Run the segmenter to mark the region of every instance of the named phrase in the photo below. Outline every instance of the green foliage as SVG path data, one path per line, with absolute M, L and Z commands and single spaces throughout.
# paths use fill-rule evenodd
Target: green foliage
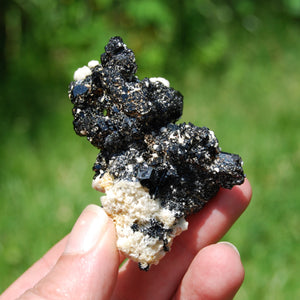
M 300 1 L 298 0 L 285 0 L 284 3 L 285 6 L 288 12 L 292 15 L 299 17 L 300 15 Z
M 99 194 L 91 189 L 92 165 L 97 153 L 86 141 L 76 136 L 72 129 L 71 105 L 67 97 L 67 87 L 75 70 L 92 59 L 98 59 L 110 36 L 120 35 L 137 56 L 139 77 L 164 76 L 186 96 L 183 119 L 214 130 L 223 150 L 241 154 L 245 163 L 245 169 L 254 191 L 252 204 L 225 238 L 237 244 L 246 270 L 246 280 L 236 299 L 300 299 L 298 283 L 299 263 L 299 189 L 298 178 L 300 174 L 299 97 L 300 44 L 299 37 L 299 1 L 291 0 L 272 1 L 273 4 L 247 0 L 194 0 L 190 1 L 172 0 L 157 1 L 137 0 L 120 1 L 98 0 L 81 1 L 71 0 L 12 0 L 0 2 L 0 88 L 1 161 L 0 176 L 1 209 L 0 214 L 0 287 L 1 291 L 44 253 L 47 249 L 68 232 L 82 209 L 90 202 L 98 203 Z

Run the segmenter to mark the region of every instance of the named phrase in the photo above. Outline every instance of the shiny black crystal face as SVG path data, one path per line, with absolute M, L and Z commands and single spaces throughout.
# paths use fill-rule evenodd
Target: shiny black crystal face
M 108 172 L 116 179 L 121 179 L 131 181 L 139 181 L 162 206 L 172 211 L 178 218 L 200 210 L 206 202 L 212 198 L 218 191 L 220 187 L 231 188 L 235 185 L 243 183 L 244 177 L 241 158 L 237 155 L 221 152 L 217 140 L 212 131 L 205 127 L 197 127 L 192 124 L 175 124 L 182 114 L 183 98 L 179 92 L 165 85 L 160 81 L 151 80 L 147 78 L 140 80 L 134 75 L 137 69 L 134 53 L 125 45 L 120 37 L 113 37 L 105 48 L 105 53 L 101 55 L 101 63 L 90 68 L 91 74 L 80 80 L 72 82 L 69 87 L 69 96 L 73 104 L 74 128 L 77 134 L 86 137 L 100 152 L 94 165 L 95 176 L 101 176 Z M 153 220 L 150 227 L 139 228 L 136 224 L 131 225 L 133 230 L 139 230 L 149 235 L 164 236 L 163 226 Z
M 182 95 L 177 91 L 172 88 L 167 87 L 160 82 L 152 82 L 147 78 L 140 80 L 135 76 L 136 66 L 134 53 L 126 47 L 121 38 L 117 37 L 111 39 L 105 48 L 106 52 L 101 55 L 101 64 L 91 69 L 92 73 L 83 80 L 70 83 L 69 89 L 69 96 L 73 104 L 74 128 L 77 134 L 87 137 L 92 144 L 100 149 L 109 149 L 110 152 L 114 152 L 124 149 L 130 143 L 144 139 L 144 135 L 159 130 L 159 128 L 179 119 L 182 113 L 183 101 Z

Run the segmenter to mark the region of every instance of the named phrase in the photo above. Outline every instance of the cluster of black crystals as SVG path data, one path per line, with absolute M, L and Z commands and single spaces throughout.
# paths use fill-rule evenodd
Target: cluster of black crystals
M 190 123 L 174 124 L 181 117 L 183 106 L 183 97 L 179 92 L 168 86 L 161 80 L 145 78 L 140 81 L 135 75 L 137 68 L 133 51 L 127 48 L 120 37 L 112 37 L 105 48 L 105 52 L 101 56 L 101 64 L 91 67 L 91 74 L 80 80 L 71 82 L 69 89 L 69 97 L 73 103 L 74 129 L 78 135 L 85 136 L 96 147 L 101 149 L 93 168 L 96 177 L 109 173 L 116 179 L 131 181 L 138 181 L 148 189 L 153 198 L 160 202 L 161 206 L 175 212 L 177 218 L 197 212 L 217 193 L 220 187 L 231 189 L 234 185 L 243 184 L 244 176 L 241 158 L 237 155 L 220 151 L 217 139 L 212 131 L 205 127 L 197 127 Z M 165 229 L 156 222 L 154 226 L 149 226 L 148 234 L 159 236 Z M 133 230 L 139 230 L 138 225 L 133 225 Z

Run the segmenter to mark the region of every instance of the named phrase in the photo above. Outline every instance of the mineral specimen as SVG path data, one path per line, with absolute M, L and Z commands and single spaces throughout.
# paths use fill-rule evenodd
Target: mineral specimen
M 163 78 L 146 78 L 139 80 L 135 75 L 137 68 L 133 51 L 127 48 L 120 37 L 112 37 L 105 48 L 105 52 L 101 56 L 101 64 L 97 61 L 90 61 L 87 66 L 78 69 L 74 74 L 74 80 L 69 87 L 69 97 L 73 104 L 74 128 L 76 133 L 87 138 L 100 152 L 93 167 L 94 173 L 93 187 L 107 195 L 101 197 L 102 206 L 115 223 L 118 237 L 117 247 L 126 256 L 139 263 L 140 269 L 147 270 L 151 264 L 156 264 L 170 249 L 174 237 L 187 229 L 188 224 L 185 217 L 200 210 L 218 191 L 221 187 L 229 189 L 235 185 L 243 183 L 244 177 L 241 158 L 237 155 L 221 152 L 214 132 L 205 127 L 197 127 L 190 123 L 175 124 L 182 114 L 183 97 L 180 93 L 169 86 L 169 82 Z

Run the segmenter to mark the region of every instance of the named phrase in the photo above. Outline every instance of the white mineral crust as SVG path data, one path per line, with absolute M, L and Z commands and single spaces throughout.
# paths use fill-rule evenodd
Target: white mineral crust
M 164 242 L 158 237 L 153 237 L 140 231 L 134 231 L 131 225 L 136 224 L 142 225 L 145 224 L 151 219 L 155 219 L 164 224 L 164 229 L 171 229 L 171 233 L 167 236 L 168 247 L 170 247 L 174 237 L 178 235 L 188 227 L 188 222 L 183 218 L 177 220 L 175 217 L 175 212 L 162 207 L 157 199 L 153 199 L 146 188 L 142 186 L 139 182 L 132 182 L 124 180 L 115 180 L 106 172 L 102 177 L 98 176 L 93 181 L 92 187 L 102 192 L 106 192 L 106 195 L 101 197 L 101 202 L 103 207 L 106 212 L 113 220 L 115 224 L 118 238 L 117 241 L 117 247 L 124 255 L 135 261 L 145 265 L 157 264 L 166 253 L 164 249 Z
M 75 81 L 84 80 L 87 76 L 92 74 L 92 72 L 90 68 L 86 66 L 82 66 L 84 67 L 79 68 L 74 72 L 74 76 L 73 76 Z
M 150 80 L 150 82 L 154 83 L 156 82 L 160 82 L 166 86 L 166 87 L 170 87 L 170 84 L 168 80 L 162 77 L 151 77 Z

